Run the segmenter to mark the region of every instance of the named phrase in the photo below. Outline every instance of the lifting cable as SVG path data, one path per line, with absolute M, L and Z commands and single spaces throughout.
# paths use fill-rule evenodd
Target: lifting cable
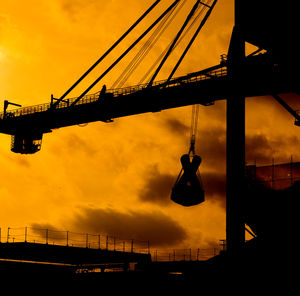
M 150 6 L 148 10 L 127 30 L 107 51 L 83 74 L 63 95 L 54 103 L 53 103 L 52 107 L 56 107 L 76 86 L 97 66 L 110 52 L 114 49 L 132 32 L 134 28 L 136 28 L 138 24 L 140 24 L 143 19 L 161 2 L 161 0 L 157 0 L 154 4 Z
M 198 121 L 200 105 L 193 105 L 192 108 L 191 126 L 190 141 L 189 156 L 191 153 L 193 157 L 195 154 L 195 149 L 196 139 L 198 127 Z
M 142 84 L 156 67 L 163 57 L 167 52 L 171 45 L 171 42 L 168 46 L 155 61 L 152 65 L 139 82 L 139 84 Z M 173 50 L 179 45 L 194 26 L 204 11 L 206 7 L 202 7 L 202 8 L 198 14 L 196 16 L 190 25 L 187 29 L 183 34 L 174 47 Z
M 177 34 L 172 43 L 166 54 L 158 67 L 155 72 L 148 85 L 148 87 L 150 87 L 152 86 L 155 79 L 159 73 L 161 69 L 170 55 L 174 48 L 174 47 L 188 24 L 192 18 L 201 2 L 202 1 L 198 0 L 197 1 L 190 12 L 185 21 L 183 25 Z
M 132 43 L 130 47 L 109 67 L 85 90 L 70 106 L 73 106 L 81 99 L 101 80 L 122 60 L 145 36 L 169 13 L 179 2 L 181 0 L 176 0 L 155 20 L 154 22 L 136 41 Z
M 115 82 L 111 87 L 113 90 L 117 85 L 117 88 L 121 88 L 145 58 L 157 42 L 162 35 L 170 25 L 178 14 L 182 9 L 185 4 L 186 4 L 187 0 L 184 0 L 177 10 L 176 9 L 177 6 L 173 8 L 165 18 L 160 24 L 141 49 L 126 68 Z M 171 15 L 173 17 L 170 19 Z

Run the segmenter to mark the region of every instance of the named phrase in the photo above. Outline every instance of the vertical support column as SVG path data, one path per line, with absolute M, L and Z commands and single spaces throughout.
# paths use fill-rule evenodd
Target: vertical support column
M 236 0 L 236 23 L 233 32 L 228 55 L 228 73 L 231 80 L 231 96 L 227 100 L 227 155 L 226 208 L 226 238 L 228 251 L 233 252 L 238 252 L 241 246 L 245 241 L 245 226 L 243 217 L 243 213 L 245 161 L 245 98 L 240 90 L 243 84 L 243 65 L 245 57 L 245 42 L 241 33 L 240 22 L 240 0 Z

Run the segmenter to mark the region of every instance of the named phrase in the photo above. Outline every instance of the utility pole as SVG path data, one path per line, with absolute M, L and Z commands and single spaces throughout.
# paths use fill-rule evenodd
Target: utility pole
M 226 207 L 226 244 L 229 252 L 238 252 L 245 240 L 245 225 L 243 219 L 244 181 L 245 167 L 245 98 L 241 91 L 243 83 L 243 65 L 245 57 L 245 38 L 243 38 L 241 30 L 241 4 L 243 0 L 235 0 L 235 24 L 233 30 L 232 37 L 228 54 L 228 72 L 231 82 L 231 95 L 227 100 L 227 154 Z

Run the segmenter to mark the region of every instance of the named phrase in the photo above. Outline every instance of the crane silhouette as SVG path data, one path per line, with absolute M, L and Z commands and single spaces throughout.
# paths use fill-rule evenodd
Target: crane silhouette
M 7 110 L 7 105 L 0 117 L 0 133 L 12 136 L 11 150 L 16 153 L 29 154 L 38 152 L 41 148 L 43 134 L 50 133 L 55 129 L 97 121 L 109 123 L 116 118 L 198 104 L 208 106 L 219 100 L 227 100 L 227 210 L 226 231 L 227 249 L 236 251 L 245 240 L 245 224 L 242 213 L 245 163 L 245 98 L 271 95 L 296 119 L 295 124 L 299 125 L 299 115 L 279 95 L 285 93 L 299 93 L 297 66 L 299 62 L 297 58 L 298 45 L 294 42 L 297 30 L 296 18 L 288 17 L 286 12 L 292 10 L 293 3 L 280 7 L 275 6 L 268 0 L 261 1 L 235 0 L 235 21 L 227 57 L 221 59 L 220 63 L 199 71 L 178 77 L 174 76 L 215 7 L 218 0 L 196 1 L 174 38 L 144 78 L 151 75 L 149 82 L 127 87 L 116 87 L 108 89 L 104 86 L 100 92 L 89 93 L 113 68 L 152 32 L 146 44 L 121 76 L 115 85 L 122 85 L 132 73 L 179 11 L 186 0 L 175 0 L 114 62 L 77 98 L 68 98 L 69 93 L 126 38 L 162 1 L 157 1 L 150 7 L 60 98 L 51 97 L 51 102 L 39 105 Z M 191 39 L 167 79 L 156 81 L 157 76 L 173 51 L 184 37 L 186 32 L 194 25 L 198 25 Z M 256 46 L 258 50 L 246 56 L 245 51 L 246 41 Z

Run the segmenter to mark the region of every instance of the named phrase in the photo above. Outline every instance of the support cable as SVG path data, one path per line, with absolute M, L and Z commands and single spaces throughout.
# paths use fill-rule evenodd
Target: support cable
M 122 87 L 129 78 L 145 58 L 157 42 L 162 35 L 167 29 L 182 9 L 185 4 L 186 4 L 187 0 L 184 0 L 177 10 L 175 6 L 173 9 L 155 31 L 151 36 L 147 42 L 127 67 L 120 76 L 117 81 L 118 83 L 118 88 Z M 111 88 L 115 87 L 117 83 L 115 82 L 113 86 Z M 174 13 L 175 9 L 177 11 Z M 173 17 L 170 19 L 171 15 Z M 121 78 L 123 80 L 120 82 Z
M 155 61 L 152 65 L 139 82 L 139 84 L 145 83 L 144 82 L 150 74 L 156 67 L 163 57 L 167 52 L 171 45 L 171 42 L 169 45 L 160 55 Z M 190 25 L 175 45 L 173 50 L 175 50 L 179 44 L 180 44 L 193 27 L 198 20 L 202 14 L 205 8 L 202 8 L 201 10 L 194 19 Z
M 161 0 L 157 0 L 129 29 L 105 52 L 85 73 L 61 96 L 55 103 L 53 103 L 52 107 L 56 107 L 77 85 L 98 65 L 109 53 L 113 50 L 132 32 L 134 28 L 136 28 L 138 24 L 140 24 L 143 19 L 161 2 Z
M 131 45 L 117 60 L 99 76 L 82 94 L 70 105 L 73 106 L 90 91 L 93 87 L 111 71 L 128 53 L 146 36 L 173 8 L 175 6 L 179 3 L 180 0 L 175 0 L 156 20 L 136 41 L 131 44 Z
M 147 41 L 135 56 L 111 87 L 111 89 L 117 88 L 121 87 L 121 85 L 125 79 L 124 77 L 130 76 L 131 74 L 137 66 L 143 59 L 148 53 L 157 41 L 161 35 L 162 30 L 164 26 L 174 12 L 177 6 L 175 6 L 165 17 L 161 22 L 154 32 L 150 36 Z
M 183 25 L 177 34 L 170 47 L 168 51 L 164 57 L 156 71 L 150 81 L 148 85 L 148 87 L 151 87 L 155 79 L 159 73 L 161 69 L 170 55 L 174 48 L 174 47 L 185 29 L 188 24 L 196 11 L 198 7 L 201 3 L 201 1 L 197 0 L 196 4 L 193 7 L 186 19 Z
M 217 2 L 217 0 L 215 0 L 211 6 L 210 7 L 197 30 L 193 36 L 185 50 L 177 63 L 169 76 L 166 83 L 167 85 L 177 70 L 181 63 L 185 57 L 187 53 L 193 44 L 198 35 L 208 19 L 213 9 Z

